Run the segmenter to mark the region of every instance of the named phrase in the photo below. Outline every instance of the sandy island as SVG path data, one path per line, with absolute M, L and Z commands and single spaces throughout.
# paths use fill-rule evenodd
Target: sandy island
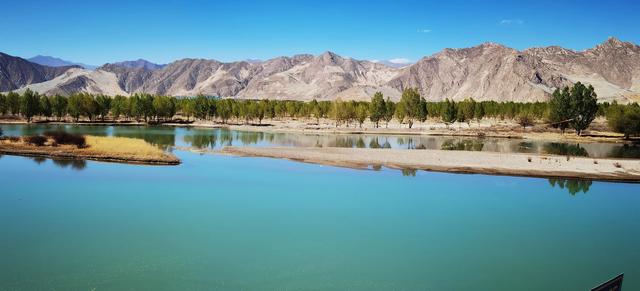
M 41 157 L 49 158 L 68 159 L 81 159 L 111 162 L 152 165 L 176 165 L 180 163 L 179 159 L 173 155 L 165 152 L 161 149 L 149 144 L 142 140 L 130 138 L 113 137 L 85 136 L 87 146 L 83 148 L 78 148 L 73 145 L 59 145 L 55 146 L 49 145 L 37 146 L 26 143 L 21 140 L 13 141 L 8 139 L 0 140 L 0 154 Z
M 640 182 L 640 161 L 624 159 L 602 159 L 531 154 L 455 151 L 429 150 L 368 149 L 364 148 L 270 147 L 226 147 L 218 151 L 218 153 L 242 156 L 280 158 L 310 163 L 357 168 L 367 168 L 371 166 L 382 166 L 399 169 L 412 169 L 433 171 L 517 176 L 575 178 L 616 181 Z

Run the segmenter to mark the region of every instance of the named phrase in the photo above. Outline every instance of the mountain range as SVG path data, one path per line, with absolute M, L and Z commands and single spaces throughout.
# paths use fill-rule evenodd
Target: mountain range
M 38 64 L 46 66 L 54 67 L 77 66 L 92 70 L 98 67 L 97 66 L 80 63 L 73 62 L 50 56 L 37 55 L 37 56 L 27 59 L 29 61 Z
M 344 99 L 367 100 L 378 90 L 396 101 L 404 88 L 416 87 L 429 100 L 474 98 L 478 100 L 514 101 L 519 102 L 548 100 L 553 90 L 579 81 L 593 85 L 601 101 L 631 102 L 640 100 L 640 46 L 611 38 L 591 49 L 576 51 L 556 46 L 532 48 L 521 51 L 494 43 L 484 43 L 474 47 L 458 49 L 446 49 L 403 67 L 391 66 L 384 63 L 342 57 L 331 52 L 314 55 L 305 54 L 279 57 L 263 61 L 223 62 L 205 59 L 183 59 L 164 65 L 157 65 L 143 60 L 106 64 L 93 70 L 72 66 L 54 68 L 31 63 L 23 59 L 0 54 L 0 91 L 31 89 L 46 94 L 68 94 L 79 92 L 114 95 L 128 95 L 141 92 L 179 96 L 203 95 L 242 98 L 258 98 L 308 100 L 331 100 L 339 97 Z

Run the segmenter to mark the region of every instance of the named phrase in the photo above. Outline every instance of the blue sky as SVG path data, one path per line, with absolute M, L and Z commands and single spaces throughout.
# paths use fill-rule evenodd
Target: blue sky
M 578 50 L 589 48 L 613 36 L 640 44 L 639 1 L 546 1 L 337 1 L 322 0 L 310 1 L 118 1 L 40 1 L 22 0 L 4 2 L 0 25 L 0 51 L 19 56 L 50 55 L 73 61 L 99 65 L 108 62 L 144 58 L 157 63 L 165 63 L 185 57 L 218 59 L 224 62 L 247 59 L 266 59 L 278 56 L 305 53 L 318 54 L 328 50 L 358 59 L 380 60 L 404 58 L 414 61 L 448 47 L 456 48 L 473 46 L 486 41 L 496 42 L 519 49 L 535 46 L 558 45 Z

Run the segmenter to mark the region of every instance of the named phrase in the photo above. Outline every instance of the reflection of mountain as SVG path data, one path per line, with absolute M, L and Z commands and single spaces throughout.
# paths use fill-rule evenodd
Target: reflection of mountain
M 561 189 L 566 189 L 572 196 L 579 192 L 587 193 L 592 185 L 592 181 L 588 180 L 567 179 L 555 178 L 548 179 L 549 183 L 553 187 L 558 187 Z

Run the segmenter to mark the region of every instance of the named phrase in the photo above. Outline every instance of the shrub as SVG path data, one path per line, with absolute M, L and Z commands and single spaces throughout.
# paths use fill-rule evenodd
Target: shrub
M 616 105 L 612 105 L 609 109 L 607 113 L 607 117 L 608 123 L 611 129 L 616 132 L 624 134 L 624 139 L 629 139 L 631 136 L 640 134 L 640 106 L 636 104 L 626 106 Z
M 30 136 L 24 137 L 24 141 L 29 144 L 31 144 L 37 146 L 42 146 L 47 142 L 48 138 L 44 136 L 38 135 L 33 135 L 35 136 Z
M 44 133 L 44 135 L 52 138 L 56 144 L 76 145 L 78 149 L 86 146 L 86 140 L 84 136 L 77 134 L 73 134 L 61 131 L 50 131 Z
M 533 126 L 534 124 L 533 118 L 528 114 L 524 113 L 525 114 L 521 114 L 517 117 L 517 121 L 519 125 L 523 127 L 523 130 L 527 128 L 525 127 Z

